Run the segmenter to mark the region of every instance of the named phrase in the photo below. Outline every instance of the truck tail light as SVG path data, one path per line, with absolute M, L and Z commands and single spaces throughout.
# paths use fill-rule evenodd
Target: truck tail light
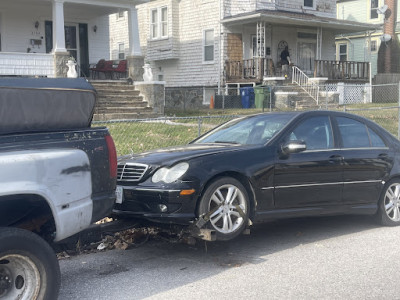
M 106 135 L 105 138 L 108 150 L 109 162 L 110 177 L 112 178 L 116 178 L 117 176 L 117 155 L 115 145 L 111 135 Z

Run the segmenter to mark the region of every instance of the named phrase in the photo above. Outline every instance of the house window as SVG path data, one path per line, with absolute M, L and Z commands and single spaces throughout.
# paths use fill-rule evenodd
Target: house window
M 118 59 L 123 60 L 121 59 L 125 59 L 125 48 L 123 43 L 121 43 L 117 46 L 119 47 L 118 50 Z
M 214 30 L 212 29 L 210 30 L 206 30 L 204 31 L 203 40 L 204 49 L 203 54 L 203 58 L 204 62 L 213 62 L 214 60 Z
M 313 8 L 314 6 L 314 1 L 312 0 L 304 0 L 304 7 L 308 7 Z
M 164 38 L 168 37 L 168 11 L 167 7 L 160 7 L 162 8 L 152 9 L 151 12 L 151 19 L 150 26 L 151 38 L 154 39 Z
M 252 51 L 252 56 L 253 58 L 258 56 L 257 51 L 257 36 L 255 35 L 253 35 L 251 36 L 252 40 L 252 45 L 251 43 Z
M 123 20 L 124 18 L 124 16 L 125 12 L 123 11 L 119 11 L 116 16 L 117 16 L 117 20 Z
M 339 44 L 338 54 L 340 62 L 341 61 L 347 61 L 347 44 Z
M 379 0 L 370 0 L 370 7 L 371 5 L 370 12 L 370 19 L 378 19 L 378 15 L 377 10 L 379 6 Z
M 371 52 L 376 52 L 378 49 L 377 40 L 371 40 L 371 44 L 370 49 Z

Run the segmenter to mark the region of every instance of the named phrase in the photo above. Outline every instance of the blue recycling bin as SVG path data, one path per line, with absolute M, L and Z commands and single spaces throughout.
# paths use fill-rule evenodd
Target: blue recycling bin
M 241 87 L 240 90 L 241 97 L 242 107 L 247 109 L 253 107 L 254 105 L 255 98 L 254 94 L 254 90 L 253 87 Z

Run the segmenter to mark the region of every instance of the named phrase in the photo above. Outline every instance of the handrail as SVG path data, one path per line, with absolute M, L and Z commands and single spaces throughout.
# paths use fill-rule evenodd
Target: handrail
M 319 103 L 319 85 L 315 84 L 314 82 L 310 81 L 308 76 L 296 66 L 292 66 L 292 83 L 296 84 L 301 88 L 314 99 L 317 103 L 317 106 Z

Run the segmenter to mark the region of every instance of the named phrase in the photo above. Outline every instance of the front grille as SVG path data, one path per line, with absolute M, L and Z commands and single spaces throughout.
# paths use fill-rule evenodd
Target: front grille
M 148 168 L 148 165 L 135 163 L 128 163 L 124 164 L 118 164 L 118 171 L 117 175 L 118 181 L 126 181 L 133 182 L 140 181 L 143 177 Z

